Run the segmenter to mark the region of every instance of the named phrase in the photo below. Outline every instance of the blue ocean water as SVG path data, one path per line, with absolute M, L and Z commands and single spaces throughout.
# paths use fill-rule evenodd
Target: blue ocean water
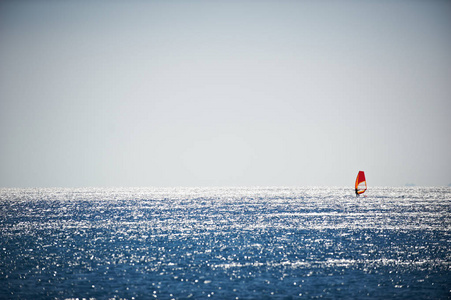
M 356 198 L 352 189 L 342 188 L 172 188 L 0 189 L 0 299 L 293 299 L 314 298 L 337 299 L 450 299 L 451 292 L 451 188 L 411 188 L 371 188 L 365 197 Z

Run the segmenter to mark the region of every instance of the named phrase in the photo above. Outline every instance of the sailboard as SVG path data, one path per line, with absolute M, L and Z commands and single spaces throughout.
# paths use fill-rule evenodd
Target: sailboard
M 359 171 L 359 172 L 356 179 L 355 185 L 355 189 L 356 195 L 359 195 L 363 193 L 367 190 L 367 185 L 364 172 L 363 171 Z

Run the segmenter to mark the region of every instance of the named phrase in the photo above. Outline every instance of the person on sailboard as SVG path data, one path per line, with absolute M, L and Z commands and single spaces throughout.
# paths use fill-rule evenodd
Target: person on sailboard
M 355 186 L 355 192 L 357 197 L 361 196 L 359 195 L 365 192 L 367 188 L 367 186 L 364 172 L 363 171 L 359 171 L 359 172 L 356 179 Z

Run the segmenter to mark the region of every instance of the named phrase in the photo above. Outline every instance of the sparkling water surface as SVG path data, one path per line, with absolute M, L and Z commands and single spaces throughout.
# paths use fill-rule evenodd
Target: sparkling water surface
M 367 191 L 367 197 L 356 198 L 350 188 L 123 188 L 49 189 L 0 189 L 0 299 L 203 299 L 300 299 L 304 298 L 353 299 L 450 299 L 451 292 L 451 188 L 373 188 Z

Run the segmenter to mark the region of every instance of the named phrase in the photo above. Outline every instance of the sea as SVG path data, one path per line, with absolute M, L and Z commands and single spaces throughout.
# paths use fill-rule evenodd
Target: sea
M 0 189 L 0 299 L 319 299 L 451 299 L 451 187 L 377 187 L 368 189 L 365 196 L 356 197 L 353 188 L 333 187 L 253 187 L 181 188 L 96 188 Z

